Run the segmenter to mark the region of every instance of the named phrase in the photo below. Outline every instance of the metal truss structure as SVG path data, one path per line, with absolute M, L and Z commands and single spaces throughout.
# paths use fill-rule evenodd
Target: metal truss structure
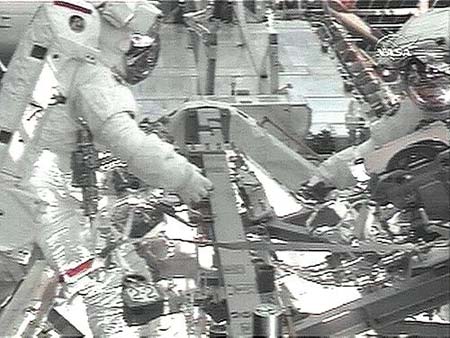
M 202 167 L 206 175 L 215 184 L 217 193 L 213 194 L 207 208 L 208 220 L 213 229 L 212 238 L 215 243 L 218 267 L 224 284 L 228 314 L 229 333 L 231 337 L 252 335 L 253 324 L 252 313 L 262 299 L 257 290 L 258 281 L 249 252 L 259 251 L 272 252 L 282 250 L 299 251 L 330 251 L 336 253 L 354 253 L 392 251 L 406 249 L 402 245 L 368 244 L 361 243 L 359 247 L 350 247 L 321 241 L 310 233 L 305 225 L 310 214 L 291 215 L 283 220 L 275 218 L 262 222 L 271 236 L 290 241 L 286 244 L 276 244 L 268 242 L 247 242 L 245 235 L 248 230 L 237 213 L 229 174 L 229 170 L 224 150 L 232 148 L 224 140 L 226 132 L 221 123 L 220 113 L 196 115 L 191 112 L 191 116 L 197 123 L 198 144 L 188 146 L 191 158 Z M 407 333 L 411 334 L 420 332 L 428 336 L 441 336 L 450 329 L 450 324 L 427 323 L 423 325 L 417 322 L 404 319 L 434 309 L 448 303 L 450 299 L 450 261 L 448 251 L 439 251 L 420 264 L 410 263 L 409 272 L 404 280 L 396 282 L 392 287 L 386 287 L 363 294 L 362 298 L 318 315 L 314 315 L 294 317 L 294 327 L 285 331 L 296 336 L 339 336 L 356 334 L 372 329 L 381 334 Z M 317 217 L 317 222 L 327 220 L 332 223 L 336 221 L 336 215 L 328 210 Z M 278 306 L 277 300 L 271 300 Z M 193 139 L 187 139 L 190 144 Z

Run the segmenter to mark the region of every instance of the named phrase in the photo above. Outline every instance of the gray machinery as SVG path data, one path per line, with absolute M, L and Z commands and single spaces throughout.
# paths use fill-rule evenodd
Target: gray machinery
M 171 118 L 179 119 L 185 115 L 184 141 L 186 150 L 195 162 L 202 165 L 207 175 L 221 191 L 221 195 L 213 195 L 209 202 L 201 205 L 199 210 L 206 216 L 205 223 L 212 227 L 211 237 L 216 248 L 217 262 L 225 290 L 229 324 L 228 333 L 232 336 L 251 335 L 252 329 L 276 331 L 278 323 L 276 307 L 283 298 L 268 296 L 275 309 L 265 309 L 261 315 L 251 316 L 252 311 L 267 300 L 267 295 L 257 291 L 260 287 L 259 274 L 254 275 L 249 255 L 266 250 L 330 250 L 342 262 L 334 265 L 312 268 L 309 278 L 307 271 L 293 270 L 306 278 L 319 281 L 324 269 L 322 282 L 334 285 L 357 285 L 365 290 L 362 299 L 317 316 L 309 316 L 302 320 L 295 319 L 291 329 L 288 324 L 284 329 L 298 335 L 345 335 L 358 333 L 372 328 L 380 332 L 414 332 L 420 324 L 403 324 L 402 320 L 407 316 L 422 312 L 446 304 L 450 292 L 448 268 L 449 260 L 446 242 L 448 238 L 448 212 L 443 206 L 439 209 L 431 205 L 415 205 L 410 211 L 421 210 L 427 214 L 428 225 L 424 225 L 424 221 L 409 219 L 419 227 L 409 228 L 419 232 L 430 226 L 428 233 L 434 232 L 433 219 L 445 237 L 440 239 L 440 234 L 433 240 L 429 239 L 412 251 L 406 250 L 405 242 L 398 246 L 392 243 L 386 246 L 373 242 L 368 235 L 358 235 L 359 227 L 364 227 L 363 218 L 356 219 L 354 235 L 345 234 L 343 223 L 336 217 L 335 233 L 314 238 L 324 224 L 331 224 L 334 217 L 326 207 L 320 207 L 314 212 L 308 212 L 279 219 L 256 210 L 264 198 L 251 184 L 244 186 L 246 206 L 249 212 L 258 215 L 251 223 L 244 222 L 235 214 L 227 163 L 224 150 L 233 148 L 226 140 L 229 135 L 224 128 L 227 124 L 219 111 L 188 110 L 179 112 Z M 442 176 L 448 163 L 448 143 L 443 140 L 449 136 L 448 129 L 439 124 L 409 137 L 410 141 L 398 140 L 399 149 L 406 151 L 411 148 L 405 144 L 416 144 L 432 135 L 442 134 L 442 147 L 430 161 L 411 163 L 411 174 L 418 180 L 412 180 L 410 185 L 401 188 L 382 186 L 383 196 L 377 197 L 376 190 L 365 198 L 376 200 L 380 213 L 388 201 L 400 208 L 407 208 L 399 202 L 412 189 L 425 193 L 427 187 L 444 184 L 440 198 L 445 202 L 448 198 L 448 176 Z M 345 251 L 358 260 L 374 259 L 372 277 L 352 276 L 352 268 L 342 270 L 343 274 L 334 275 L 333 269 L 338 272 L 340 264 L 348 264 Z M 284 249 L 261 237 L 259 242 L 247 242 L 243 233 L 253 231 L 251 224 L 262 224 L 271 235 L 288 241 Z M 384 269 L 404 276 L 395 282 L 396 288 L 382 287 L 388 277 L 382 273 Z M 415 250 L 425 250 L 427 258 L 419 263 L 413 258 Z M 435 324 L 432 333 L 438 335 L 449 328 L 448 324 Z M 384 152 L 391 161 L 396 161 L 396 155 L 402 157 L 402 151 L 388 151 L 386 147 Z M 352 238 L 357 238 L 362 244 L 344 248 L 338 243 L 353 242 Z M 387 184 L 391 180 L 382 177 L 379 169 L 371 168 L 371 172 Z M 437 162 L 444 164 L 435 168 L 440 174 L 435 175 L 431 169 Z M 222 221 L 232 227 L 234 231 L 224 231 Z M 238 180 L 245 177 L 238 171 Z M 281 303 L 285 310 L 290 306 Z M 276 267 L 278 262 L 271 260 Z M 327 278 L 327 269 L 331 274 Z
M 234 1 L 230 3 L 233 21 L 235 21 L 239 33 L 240 43 L 239 49 L 245 50 L 245 53 L 240 52 L 241 56 L 247 54 L 250 61 L 250 66 L 257 85 L 257 94 L 277 94 L 280 88 L 278 78 L 279 67 L 277 34 L 273 27 L 266 28 L 264 24 L 253 24 L 261 30 L 260 34 L 251 34 L 249 25 L 247 24 L 246 9 L 243 1 Z M 201 95 L 214 95 L 216 83 L 221 79 L 217 77 L 217 68 L 218 58 L 229 58 L 229 53 L 233 54 L 237 53 L 234 46 L 221 46 L 220 36 L 219 32 L 221 19 L 214 16 L 214 8 L 221 2 L 209 1 L 206 7 L 196 12 L 191 12 L 184 14 L 184 18 L 190 32 L 193 50 L 200 77 L 199 76 L 198 93 Z M 266 41 L 261 40 L 260 35 L 264 36 Z M 231 88 L 232 93 L 237 89 Z M 255 37 L 258 37 L 258 41 L 254 41 Z M 218 53 L 220 49 L 223 53 Z

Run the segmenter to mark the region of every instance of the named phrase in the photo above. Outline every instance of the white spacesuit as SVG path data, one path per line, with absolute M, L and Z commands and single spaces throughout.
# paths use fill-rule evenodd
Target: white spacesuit
M 96 336 L 107 336 L 119 333 L 131 333 L 139 336 L 139 327 L 129 328 L 123 317 L 121 288 L 123 275 L 137 271 L 147 279 L 151 278 L 144 261 L 137 256 L 132 245 L 122 244 L 116 251 L 116 264 L 100 272 L 92 273 L 95 264 L 95 242 L 90 225 L 80 208 L 80 202 L 70 194 L 71 155 L 77 146 L 77 135 L 82 120 L 88 127 L 98 148 L 105 147 L 114 155 L 127 163 L 130 171 L 150 186 L 176 191 L 186 203 L 197 202 L 207 195 L 212 186 L 211 182 L 201 174 L 200 170 L 176 152 L 170 144 L 164 142 L 153 134 L 147 135 L 140 129 L 133 118 L 138 112 L 137 104 L 127 84 L 135 84 L 148 77 L 157 62 L 160 45 L 158 31 L 160 12 L 154 5 L 146 1 L 121 1 L 89 2 L 80 0 L 43 3 L 18 48 L 6 78 L 3 98 L 10 107 L 20 110 L 18 102 L 30 100 L 19 96 L 27 92 L 23 89 L 33 81 L 27 69 L 29 63 L 47 59 L 58 83 L 59 92 L 57 101 L 47 109 L 35 132 L 22 162 L 22 168 L 41 154 L 29 179 L 31 189 L 42 201 L 36 224 L 37 241 L 47 261 L 65 283 L 69 292 L 80 291 L 86 306 L 91 329 Z M 13 120 L 5 115 L 2 124 L 4 130 L 13 129 Z
M 100 8 L 102 18 L 100 36 L 101 64 L 86 64 L 80 67 L 73 83 L 72 108 L 77 111 L 87 120 L 90 129 L 97 141 L 108 146 L 115 155 L 127 162 L 131 171 L 151 186 L 162 187 L 178 191 L 187 203 L 198 200 L 206 195 L 211 183 L 199 173 L 197 168 L 175 152 L 172 146 L 162 141 L 154 135 L 144 135 L 132 118 L 138 110 L 130 89 L 123 83 L 135 84 L 145 79 L 156 65 L 160 45 L 158 31 L 160 11 L 155 7 L 148 4 L 147 18 L 143 15 L 139 16 L 139 10 L 145 6 L 141 3 L 130 4 L 113 2 L 109 5 L 106 1 Z M 132 6 L 136 6 L 134 19 L 129 20 L 133 13 Z
M 410 46 L 412 55 L 407 58 L 398 60 L 390 66 L 401 70 L 404 89 L 404 96 L 399 110 L 392 116 L 385 115 L 371 124 L 370 129 L 372 138 L 358 146 L 350 147 L 334 155 L 322 163 L 318 168 L 320 175 L 312 179 L 310 186 L 322 180 L 338 188 L 346 188 L 354 185 L 356 181 L 349 168 L 355 159 L 361 158 L 368 159 L 373 152 L 388 143 L 414 132 L 421 121 L 426 120 L 439 120 L 444 121 L 450 119 L 450 42 L 448 33 L 450 18 L 450 12 L 448 8 L 431 10 L 417 17 L 411 18 L 399 31 L 397 44 L 400 48 L 404 46 Z

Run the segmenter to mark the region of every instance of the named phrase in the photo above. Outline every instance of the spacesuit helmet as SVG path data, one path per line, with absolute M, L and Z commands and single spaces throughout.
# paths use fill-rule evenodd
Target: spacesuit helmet
M 427 57 L 415 57 L 408 62 L 405 68 L 403 79 L 404 79 L 406 91 L 408 95 L 417 106 L 423 110 L 432 113 L 443 113 L 448 114 L 450 111 L 450 64 L 439 58 L 438 59 Z
M 143 0 L 132 0 L 130 1 L 109 1 L 101 2 L 97 7 L 104 21 L 102 32 L 100 38 L 101 45 L 106 46 L 106 52 L 111 52 L 119 56 L 118 62 L 113 67 L 126 82 L 132 85 L 136 84 L 147 78 L 156 66 L 159 58 L 161 41 L 160 40 L 159 31 L 162 18 L 162 12 L 156 7 L 156 3 Z
M 399 31 L 396 35 L 398 38 L 396 42 L 396 47 L 406 54 L 406 58 L 401 58 L 403 81 L 407 94 L 418 107 L 425 111 L 430 112 L 431 117 L 439 117 L 439 115 L 446 114 L 450 111 L 450 39 L 448 32 L 450 29 L 450 8 L 443 8 L 441 9 L 432 9 L 416 17 L 412 17 Z

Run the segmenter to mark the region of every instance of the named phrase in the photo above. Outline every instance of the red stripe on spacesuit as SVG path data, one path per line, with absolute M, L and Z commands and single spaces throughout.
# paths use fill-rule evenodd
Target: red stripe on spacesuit
M 83 272 L 84 272 L 90 268 L 92 268 L 91 267 L 93 263 L 93 259 L 91 259 L 87 261 L 82 263 L 74 268 L 68 270 L 63 274 L 66 275 L 69 277 L 73 277 Z
M 356 8 L 356 5 L 358 0 L 329 0 L 328 3 L 331 8 L 332 9 L 336 11 L 340 12 L 344 11 L 345 12 Z
M 92 14 L 92 10 L 75 4 L 69 2 L 63 1 L 54 1 L 54 5 L 64 7 L 77 11 L 81 12 L 85 14 Z

